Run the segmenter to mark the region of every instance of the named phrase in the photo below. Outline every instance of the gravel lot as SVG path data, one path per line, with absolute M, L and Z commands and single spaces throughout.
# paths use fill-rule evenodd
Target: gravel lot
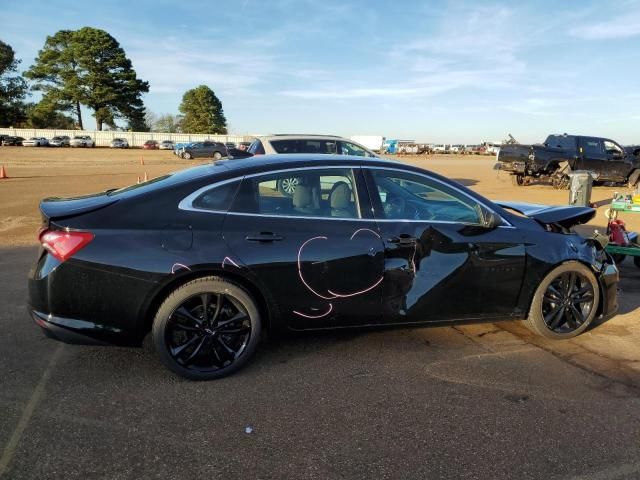
M 16 148 L 0 148 L 0 161 L 11 178 L 0 181 L 0 298 L 4 306 L 0 313 L 0 477 L 9 479 L 270 478 L 493 478 L 630 479 L 640 477 L 640 329 L 638 323 L 640 300 L 640 270 L 627 261 L 622 267 L 622 313 L 573 341 L 541 342 L 516 323 L 443 328 L 324 334 L 272 339 L 262 345 L 252 363 L 233 377 L 214 382 L 196 383 L 179 379 L 163 368 L 150 350 L 63 345 L 44 338 L 25 313 L 27 271 L 36 254 L 35 237 L 39 222 L 37 201 L 44 196 L 80 194 L 130 184 L 146 172 L 150 178 L 188 165 L 168 152 Z M 490 197 L 544 203 L 565 203 L 568 194 L 539 185 L 518 188 L 492 170 L 493 157 L 432 156 L 406 159 L 455 179 Z M 593 200 L 603 205 L 616 188 L 595 188 Z M 602 205 L 590 228 L 603 229 L 606 223 Z M 629 228 L 640 230 L 640 221 L 627 216 Z

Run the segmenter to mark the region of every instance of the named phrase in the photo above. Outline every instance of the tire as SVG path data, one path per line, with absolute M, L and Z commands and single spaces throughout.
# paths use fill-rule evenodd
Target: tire
M 520 174 L 515 174 L 517 175 L 511 175 L 511 178 L 514 185 L 519 186 L 524 186 L 525 184 L 525 179 L 524 175 Z
M 628 188 L 633 189 L 634 189 L 639 182 L 640 178 L 640 170 L 634 170 L 630 175 L 628 178 Z
M 532 301 L 530 311 L 525 323 L 531 331 L 543 337 L 553 339 L 565 339 L 574 337 L 586 330 L 595 317 L 599 306 L 600 298 L 600 291 L 596 277 L 588 267 L 576 261 L 569 261 L 558 266 L 548 273 L 538 287 Z M 572 285 L 570 296 L 566 293 Z
M 153 323 L 152 336 L 154 347 L 162 363 L 173 372 L 185 378 L 193 380 L 210 380 L 224 377 L 233 373 L 239 369 L 252 357 L 259 342 L 262 327 L 258 308 L 251 295 L 238 285 L 223 278 L 210 276 L 191 281 L 178 288 L 168 295 L 158 310 Z M 203 321 L 202 314 L 205 301 L 207 306 L 208 320 Z
M 299 182 L 297 178 L 294 177 L 282 179 L 277 181 L 277 188 L 280 193 L 285 196 L 289 197 L 293 197 L 296 188 Z
M 222 158 L 222 154 L 220 152 L 216 151 L 213 154 L 213 158 L 216 160 L 220 160 Z
M 182 158 L 186 160 L 188 160 L 192 159 L 192 155 L 188 152 L 183 152 L 182 154 Z

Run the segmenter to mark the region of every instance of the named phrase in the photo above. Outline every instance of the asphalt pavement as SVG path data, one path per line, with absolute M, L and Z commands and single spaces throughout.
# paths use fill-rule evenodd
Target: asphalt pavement
M 151 350 L 64 345 L 44 337 L 26 314 L 26 276 L 36 250 L 29 248 L 0 249 L 0 404 L 0 478 L 13 479 L 132 479 L 233 478 L 401 479 L 631 479 L 640 478 L 640 389 L 635 385 L 576 364 L 522 336 L 494 325 L 366 332 L 344 332 L 273 339 L 262 344 L 253 362 L 232 377 L 207 383 L 182 380 L 163 368 Z

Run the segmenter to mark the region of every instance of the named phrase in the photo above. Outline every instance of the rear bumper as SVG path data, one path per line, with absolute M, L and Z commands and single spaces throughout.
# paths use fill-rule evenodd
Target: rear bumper
M 99 325 L 82 320 L 65 318 L 46 314 L 29 308 L 29 312 L 32 318 L 47 337 L 64 342 L 64 343 L 86 345 L 109 345 L 113 343 L 100 338 L 110 334 L 116 334 L 120 332 L 109 332 L 104 325 Z

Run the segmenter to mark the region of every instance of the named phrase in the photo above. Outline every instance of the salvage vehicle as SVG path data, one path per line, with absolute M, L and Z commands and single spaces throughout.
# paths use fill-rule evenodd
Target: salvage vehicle
M 75 198 L 47 198 L 40 203 L 43 228 L 38 238 L 42 246 L 29 276 L 29 312 L 47 336 L 72 343 L 139 345 L 148 334 L 164 366 L 189 379 L 216 379 L 238 370 L 253 354 L 264 330 L 271 332 L 398 326 L 416 327 L 502 320 L 524 320 L 531 330 L 550 339 L 567 339 L 584 332 L 596 318 L 611 316 L 617 309 L 618 269 L 599 241 L 572 233 L 571 228 L 592 218 L 596 210 L 586 207 L 556 207 L 491 201 L 447 178 L 414 166 L 376 158 L 322 155 L 268 155 L 241 160 L 221 160 L 166 175 L 136 185 Z M 284 178 L 299 179 L 293 197 L 281 194 L 276 185 Z
M 120 148 L 125 149 L 129 148 L 129 145 L 127 140 L 123 138 L 114 138 L 110 143 L 110 148 Z
M 568 187 L 568 174 L 576 170 L 586 170 L 591 172 L 595 181 L 626 184 L 633 189 L 640 179 L 640 150 L 636 147 L 624 148 L 615 141 L 604 138 L 563 134 L 559 135 L 548 135 L 543 144 L 525 145 L 517 144 L 503 145 L 498 152 L 495 169 L 509 172 L 516 185 L 525 185 L 535 178 L 543 178 L 550 179 L 553 185 L 559 188 Z
M 277 134 L 279 135 L 266 136 L 257 138 L 253 141 L 248 150 L 252 155 L 275 154 L 305 154 L 350 155 L 368 157 L 378 157 L 375 153 L 364 146 L 348 139 L 336 136 L 328 135 L 307 135 Z

